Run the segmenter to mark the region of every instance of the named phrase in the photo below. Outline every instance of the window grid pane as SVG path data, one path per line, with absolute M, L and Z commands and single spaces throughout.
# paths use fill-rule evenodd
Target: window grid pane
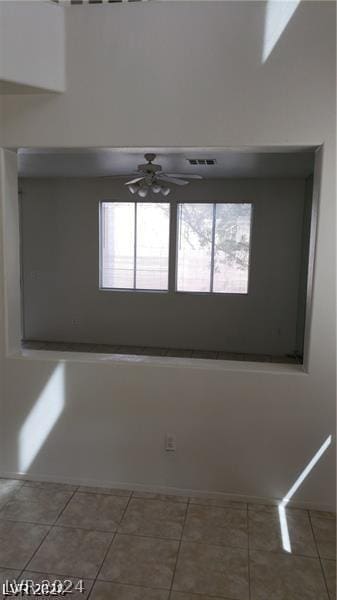
M 177 291 L 192 292 L 238 293 L 246 294 L 248 290 L 251 214 L 251 203 L 227 203 L 199 204 L 181 203 L 178 207 L 177 282 Z
M 147 203 L 103 202 L 101 206 L 101 253 L 102 269 L 101 282 L 103 288 L 120 289 L 129 289 L 168 290 L 168 282 L 169 226 L 170 220 L 170 208 L 169 203 Z
M 136 267 L 137 263 L 137 225 L 138 207 L 136 202 L 135 204 L 135 209 L 134 230 L 134 271 L 133 284 L 133 288 L 136 289 L 137 285 L 137 271 Z
M 102 230 L 103 234 L 102 255 L 102 286 L 107 288 L 130 289 L 134 287 L 134 241 L 135 203 L 115 203 L 102 203 Z
M 169 213 L 170 207 L 169 203 L 137 203 L 136 240 L 136 289 L 168 290 L 168 285 L 169 236 Z
M 251 204 L 228 203 L 217 205 L 215 238 L 213 291 L 219 293 L 227 293 L 246 294 L 248 290 L 249 262 L 251 217 Z
M 215 240 L 216 218 L 216 204 L 213 204 L 213 211 L 212 232 L 212 238 L 211 259 L 210 280 L 210 291 L 213 292 L 214 278 L 214 262 Z
M 212 250 L 213 228 L 213 204 L 195 204 L 185 203 L 179 205 L 178 222 L 179 226 L 178 231 L 177 288 L 178 291 L 202 292 L 209 293 L 211 289 L 211 272 Z

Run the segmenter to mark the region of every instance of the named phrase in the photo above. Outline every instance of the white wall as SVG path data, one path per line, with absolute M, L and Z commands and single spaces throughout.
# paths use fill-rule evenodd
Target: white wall
M 4 466 L 4 391 L 5 393 L 4 384 L 4 374 L 5 352 L 5 325 L 4 302 L 4 261 L 3 252 L 0 252 L 0 290 L 1 294 L 0 311 L 0 330 L 1 334 L 0 339 L 1 350 L 0 359 L 0 471 Z M 4 173 L 3 154 L 3 150 L 1 150 L 0 163 L 0 194 L 1 204 L 3 203 L 4 193 Z M 4 234 L 3 227 L 1 227 L 0 234 L 0 243 L 1 251 L 4 247 Z M 0 135 L 2 132 L 1 128 L 2 124 L 0 121 Z
M 0 333 L 0 402 L 0 470 L 3 465 L 3 456 L 4 452 L 3 445 L 3 436 L 4 420 L 3 416 L 4 402 L 4 367 L 5 345 L 5 338 L 4 334 L 5 328 L 5 321 L 3 297 L 4 297 L 4 268 L 3 251 L 3 227 L 1 226 L 0 230 Z M 3 158 L 3 152 L 1 148 L 0 153 L 0 200 L 2 201 L 4 193 L 4 165 L 2 164 Z M 0 95 L 0 145 L 2 145 L 3 125 L 2 103 L 2 99 Z M 4 223 L 1 217 L 1 225 Z M 2 203 L 0 202 L 0 207 Z
M 267 354 L 282 356 L 293 353 L 303 345 L 303 340 L 296 340 L 301 262 L 305 179 L 285 179 L 207 180 L 195 182 L 186 188 L 173 190 L 170 199 L 174 202 L 252 202 L 252 223 L 249 286 L 248 295 L 219 295 L 137 292 L 103 292 L 99 290 L 99 202 L 103 200 L 130 200 L 130 195 L 123 182 L 106 179 L 60 179 L 21 179 L 21 223 L 23 267 L 24 335 L 26 339 L 120 344 Z
M 19 257 L 20 247 L 18 221 L 19 216 L 17 199 L 18 193 L 17 164 L 16 153 L 8 150 L 1 150 L 0 155 L 0 206 L 1 222 L 6 223 L 6 227 L 1 228 L 0 239 L 0 293 L 1 297 L 0 310 L 0 330 L 1 334 L 0 341 L 0 470 L 4 460 L 4 444 L 6 425 L 4 413 L 5 399 L 5 373 L 6 369 L 5 354 L 14 352 L 20 343 L 21 335 L 20 281 L 20 270 Z
M 34 93 L 44 91 L 65 91 L 65 39 L 64 8 L 51 3 L 37 0 L 16 0 L 11 2 L 1 2 L 0 9 L 0 93 Z
M 335 276 L 334 245 L 335 199 L 335 5 L 330 2 L 302 2 L 267 61 L 261 65 L 265 10 L 265 2 L 212 2 L 188 3 L 164 2 L 70 9 L 67 14 L 68 90 L 59 97 L 5 97 L 5 143 L 9 146 L 100 146 L 238 146 L 324 144 L 324 150 L 309 362 L 309 373 L 298 373 L 289 368 L 274 369 L 229 366 L 221 371 L 200 363 L 200 368 L 173 363 L 125 361 L 121 364 L 75 359 L 66 363 L 64 407 L 28 470 L 34 475 L 159 484 L 269 496 L 283 496 L 335 425 L 335 300 L 333 292 Z M 6 448 L 3 471 L 18 471 L 18 436 L 28 415 L 58 362 L 56 358 L 6 358 L 5 404 Z M 300 489 L 295 499 L 320 505 L 334 505 L 334 452 L 329 451 Z M 175 460 L 162 452 L 163 431 L 177 432 L 179 449 Z M 63 394 L 60 385 L 55 400 Z
M 315 1 L 301 3 L 268 60 L 262 64 L 266 2 L 197 2 L 128 3 L 111 6 L 79 6 L 66 10 L 67 58 L 67 92 L 61 95 L 5 98 L 7 144 L 17 146 L 173 146 L 239 146 L 271 144 L 313 144 L 322 142 L 329 131 L 327 124 L 334 116 L 333 102 L 334 84 L 331 78 L 334 71 L 334 3 Z

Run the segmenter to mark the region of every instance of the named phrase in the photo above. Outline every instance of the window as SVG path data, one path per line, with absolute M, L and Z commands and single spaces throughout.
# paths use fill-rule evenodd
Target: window
M 109 289 L 169 291 L 170 223 L 170 212 L 173 216 L 172 221 L 171 241 L 177 241 L 177 253 L 174 252 L 174 243 L 172 243 L 170 265 L 172 272 L 170 290 L 179 292 L 223 293 L 247 294 L 248 288 L 251 219 L 251 203 L 181 203 L 177 204 L 142 202 L 101 202 L 101 287 Z M 177 230 L 173 232 L 175 220 L 177 213 Z M 174 278 L 176 282 L 176 289 L 174 290 Z
M 201 292 L 232 293 L 247 294 L 248 288 L 251 217 L 251 204 L 246 203 L 204 204 L 183 203 L 178 205 L 177 282 L 177 291 L 190 292 Z
M 111 202 L 102 202 L 101 207 L 101 287 L 106 288 L 123 289 L 168 290 L 169 225 L 170 219 L 169 203 Z

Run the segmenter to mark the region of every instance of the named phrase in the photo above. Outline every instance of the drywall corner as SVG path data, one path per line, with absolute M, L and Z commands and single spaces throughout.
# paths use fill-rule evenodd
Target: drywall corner
M 38 2 L 31 0 L 1 3 L 0 12 L 0 93 L 30 93 L 43 91 L 48 92 L 65 92 L 65 21 L 64 8 L 51 2 Z

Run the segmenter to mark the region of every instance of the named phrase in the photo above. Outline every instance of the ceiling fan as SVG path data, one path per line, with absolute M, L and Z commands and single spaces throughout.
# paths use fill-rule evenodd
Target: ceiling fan
M 138 175 L 138 176 L 128 181 L 124 184 L 128 187 L 129 191 L 133 194 L 137 193 L 140 197 L 145 198 L 150 190 L 154 193 L 160 193 L 166 197 L 172 190 L 166 184 L 172 184 L 182 186 L 187 185 L 190 179 L 202 179 L 201 175 L 191 174 L 173 174 L 163 172 L 160 164 L 152 164 L 156 157 L 156 154 L 148 153 L 143 156 L 147 162 L 137 166 L 137 171 L 133 172 Z

